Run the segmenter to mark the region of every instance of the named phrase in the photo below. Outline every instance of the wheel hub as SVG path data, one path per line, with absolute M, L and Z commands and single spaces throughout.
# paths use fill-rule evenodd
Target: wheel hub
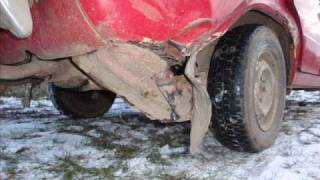
M 254 95 L 255 93 L 255 107 L 257 119 L 259 125 L 262 130 L 267 131 L 271 128 L 273 122 L 273 118 L 268 117 L 272 110 L 275 99 L 276 83 L 275 79 L 276 77 L 274 70 L 273 72 L 272 64 L 273 58 L 274 57 L 269 54 L 263 54 L 259 59 L 259 60 L 256 65 L 256 77 Z

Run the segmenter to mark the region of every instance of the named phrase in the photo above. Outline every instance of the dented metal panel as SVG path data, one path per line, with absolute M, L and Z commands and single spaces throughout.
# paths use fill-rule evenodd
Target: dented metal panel
M 105 88 L 110 90 L 126 99 L 137 108 L 153 119 L 157 119 L 166 122 L 190 120 L 191 116 L 192 87 L 190 83 L 184 78 L 175 77 L 170 70 L 168 64 L 158 56 L 148 49 L 139 47 L 131 44 L 124 44 L 114 44 L 107 48 L 101 49 L 93 53 L 81 56 L 73 57 L 73 61 L 87 74 L 94 79 L 96 83 Z
M 169 39 L 179 32 L 182 29 L 194 21 L 204 18 L 212 18 L 212 13 L 210 5 L 211 0 L 187 0 L 179 1 L 181 0 L 110 0 L 112 1 L 100 0 L 96 1 L 80 0 L 80 3 L 97 31 L 104 36 L 125 41 L 142 41 L 146 38 L 152 39 L 154 41 L 161 41 Z M 179 37 L 179 40 L 183 42 L 189 42 L 193 39 L 198 37 L 204 33 L 206 33 L 211 26 L 207 24 L 205 24 L 197 28 L 197 30 L 190 33 L 183 37 Z

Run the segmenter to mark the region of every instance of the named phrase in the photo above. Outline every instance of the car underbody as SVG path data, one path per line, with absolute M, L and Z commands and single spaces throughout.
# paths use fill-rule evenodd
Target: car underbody
M 209 126 L 211 114 L 211 105 L 209 96 L 206 89 L 207 68 L 210 61 L 204 63 L 196 66 L 197 58 L 207 58 L 212 56 L 212 45 L 202 49 L 199 47 L 194 54 L 195 56 L 188 57 L 183 57 L 182 62 L 176 61 L 174 65 L 169 65 L 173 60 L 163 59 L 144 45 L 142 47 L 135 44 L 110 44 L 110 46 L 85 55 L 51 61 L 43 60 L 31 55 L 29 60 L 25 63 L 18 65 L 0 65 L 0 76 L 3 83 L 9 84 L 23 82 L 28 78 L 30 82 L 42 80 L 55 83 L 59 87 L 71 89 L 76 89 L 79 91 L 87 91 L 108 89 L 127 100 L 131 104 L 152 119 L 167 123 L 188 121 L 192 119 L 193 127 L 192 139 L 195 149 L 199 145 Z

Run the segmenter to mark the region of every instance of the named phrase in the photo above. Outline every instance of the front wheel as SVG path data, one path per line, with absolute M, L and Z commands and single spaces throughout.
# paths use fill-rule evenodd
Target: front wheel
M 110 109 L 117 95 L 109 91 L 96 91 L 80 92 L 62 88 L 56 86 L 51 82 L 48 87 L 49 97 L 54 105 L 61 113 L 65 115 L 76 119 L 83 118 L 94 118 L 102 116 Z
M 262 26 L 252 25 L 236 28 L 227 33 L 218 43 L 214 54 L 210 69 L 208 87 L 208 91 L 211 97 L 213 108 L 213 114 L 212 118 L 213 130 L 217 139 L 224 145 L 234 150 L 248 152 L 259 152 L 271 146 L 274 142 L 277 136 L 282 121 L 285 104 L 286 82 L 286 71 L 285 62 L 282 49 L 278 39 L 270 28 Z

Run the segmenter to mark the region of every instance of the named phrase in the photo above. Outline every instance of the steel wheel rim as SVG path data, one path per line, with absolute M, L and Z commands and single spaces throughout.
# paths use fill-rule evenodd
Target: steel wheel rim
M 276 65 L 276 59 L 271 52 L 263 52 L 259 58 L 256 64 L 255 83 L 254 92 L 256 119 L 257 123 L 262 131 L 268 132 L 272 127 L 275 120 L 274 115 L 275 109 L 274 107 L 277 100 L 276 98 L 278 93 L 277 78 L 279 74 L 275 67 Z

